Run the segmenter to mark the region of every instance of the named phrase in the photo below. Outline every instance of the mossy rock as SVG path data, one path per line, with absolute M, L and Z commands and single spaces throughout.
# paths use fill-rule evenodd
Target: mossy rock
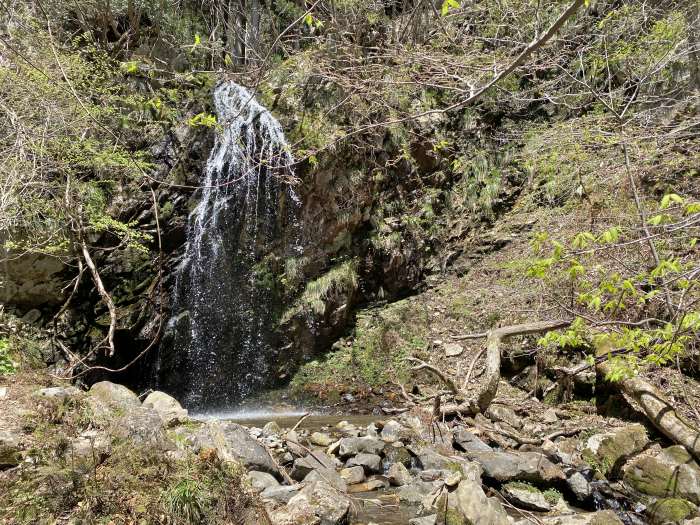
M 604 475 L 615 475 L 622 463 L 628 458 L 644 449 L 649 441 L 645 428 L 641 425 L 635 424 L 608 434 L 597 434 L 588 439 L 587 445 L 582 454 L 585 461 Z
M 624 482 L 639 492 L 653 496 L 665 498 L 669 497 L 686 499 L 696 504 L 700 504 L 700 470 L 687 453 L 677 447 L 670 447 L 657 456 L 642 456 L 636 459 L 625 469 Z
M 649 509 L 649 516 L 650 522 L 654 525 L 662 525 L 672 523 L 680 523 L 685 519 L 691 517 L 697 513 L 698 507 L 687 500 L 679 498 L 664 498 L 656 501 Z

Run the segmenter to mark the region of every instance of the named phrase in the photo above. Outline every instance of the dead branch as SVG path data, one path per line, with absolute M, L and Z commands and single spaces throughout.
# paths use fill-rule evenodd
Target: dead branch
M 113 300 L 105 288 L 101 278 L 89 252 L 86 242 L 84 240 L 81 242 L 82 254 L 87 266 L 90 271 L 97 290 L 108 309 L 110 317 L 110 325 L 106 339 L 109 349 L 109 356 L 113 356 L 115 352 L 114 339 L 114 335 L 116 328 L 117 321 L 116 310 Z
M 447 385 L 452 394 L 457 394 L 461 391 L 459 389 L 452 379 L 447 376 L 447 375 L 437 368 L 419 359 L 412 357 L 407 357 L 406 360 L 407 361 L 418 363 L 410 369 L 413 371 L 427 370 L 436 376 Z

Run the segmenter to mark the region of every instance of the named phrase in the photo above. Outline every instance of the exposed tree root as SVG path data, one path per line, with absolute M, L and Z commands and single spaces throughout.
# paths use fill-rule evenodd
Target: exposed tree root
M 485 334 L 477 334 L 480 336 L 485 335 L 487 340 L 486 345 L 486 359 L 485 380 L 482 384 L 480 390 L 476 396 L 470 398 L 462 391 L 463 397 L 469 399 L 461 403 L 444 404 L 440 412 L 445 416 L 460 414 L 467 415 L 472 415 L 485 412 L 497 394 L 498 386 L 500 380 L 501 352 L 501 342 L 506 338 L 518 335 L 525 335 L 550 331 L 569 326 L 571 320 L 556 320 L 554 321 L 544 321 L 501 327 L 490 331 Z

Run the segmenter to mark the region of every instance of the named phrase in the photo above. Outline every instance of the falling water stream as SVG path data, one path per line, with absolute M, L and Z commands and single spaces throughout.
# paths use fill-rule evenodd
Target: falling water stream
M 188 408 L 200 411 L 229 408 L 264 387 L 280 350 L 274 328 L 280 305 L 269 268 L 275 256 L 290 256 L 299 249 L 297 216 L 300 202 L 291 185 L 293 158 L 281 126 L 268 110 L 258 103 L 248 90 L 227 80 L 216 87 L 214 95 L 218 132 L 209 157 L 196 208 L 190 213 L 185 256 L 178 270 L 173 312 L 169 327 L 174 334 L 173 351 L 179 356 L 178 387 L 180 397 Z

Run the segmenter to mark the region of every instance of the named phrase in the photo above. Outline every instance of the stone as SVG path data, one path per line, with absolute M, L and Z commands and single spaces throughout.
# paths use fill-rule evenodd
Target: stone
M 347 521 L 350 508 L 350 499 L 323 482 L 315 482 L 306 486 L 297 494 L 290 499 L 286 506 L 271 512 L 270 517 L 275 525 L 340 525 Z
M 296 485 L 292 486 L 279 485 L 275 486 L 271 486 L 264 489 L 260 494 L 261 498 L 283 504 L 285 504 L 295 495 L 299 492 L 300 486 Z
M 158 391 L 154 391 L 147 396 L 143 402 L 143 406 L 147 408 L 152 408 L 158 414 L 165 425 L 170 426 L 174 424 L 185 422 L 188 417 L 188 411 L 182 407 L 180 403 L 174 398 L 163 392 Z
M 347 484 L 351 485 L 363 482 L 365 479 L 364 467 L 358 465 L 357 466 L 341 469 L 339 473 L 341 477 L 345 480 Z
M 552 408 L 548 408 L 542 415 L 542 421 L 545 423 L 551 424 L 555 423 L 559 421 L 559 417 L 557 416 L 556 411 Z
M 66 459 L 74 470 L 82 474 L 86 474 L 94 472 L 95 467 L 100 464 L 109 456 L 111 443 L 109 437 L 103 433 L 93 430 L 84 432 L 79 436 L 71 440 L 66 448 L 65 455 Z
M 280 485 L 276 478 L 270 474 L 266 472 L 257 471 L 251 470 L 246 474 L 249 480 L 254 491 L 260 493 L 264 491 L 269 488 L 274 488 Z
M 318 451 L 313 453 L 313 455 L 309 454 L 302 458 L 295 459 L 290 476 L 297 481 L 303 480 L 312 470 L 317 469 L 329 468 L 330 469 L 335 468 L 336 464 L 334 459 L 322 452 Z
M 479 464 L 456 456 L 445 456 L 429 448 L 424 448 L 418 456 L 418 460 L 423 470 L 432 470 L 461 472 L 465 479 L 469 479 L 480 483 L 482 470 Z
M 457 449 L 466 452 L 491 452 L 493 449 L 472 433 L 463 428 L 458 428 L 453 435 L 453 443 Z
M 263 426 L 262 430 L 262 434 L 268 436 L 282 435 L 282 431 L 279 425 L 276 421 L 270 421 Z
M 360 453 L 348 460 L 345 467 L 362 466 L 366 472 L 373 473 L 378 473 L 382 471 L 381 462 L 381 457 L 375 454 L 364 453 Z
M 339 456 L 345 458 L 362 453 L 371 454 L 379 455 L 385 446 L 384 442 L 378 439 L 369 437 L 350 437 L 340 439 L 340 445 L 338 451 Z
M 460 344 L 456 343 L 448 343 L 444 345 L 444 352 L 447 357 L 455 357 L 460 355 L 463 353 L 464 349 Z
M 17 466 L 22 460 L 20 444 L 21 440 L 19 435 L 8 430 L 4 430 L 0 429 L 0 470 Z
M 509 525 L 509 520 L 506 512 L 500 502 L 493 498 L 488 498 L 479 484 L 470 480 L 462 480 L 456 490 L 448 495 L 448 508 L 457 510 L 460 515 L 466 519 L 467 523 L 491 525 Z
M 437 525 L 437 515 L 435 514 L 433 515 L 419 517 L 409 520 L 409 525 Z
M 561 468 L 550 461 L 541 453 L 533 452 L 507 452 L 493 451 L 491 452 L 478 452 L 468 454 L 470 458 L 479 463 L 483 469 L 484 476 L 499 482 L 505 482 L 517 480 L 539 483 L 550 483 L 566 479 L 564 473 Z
M 410 504 L 421 504 L 426 496 L 430 495 L 435 490 L 442 486 L 442 482 L 427 482 L 416 479 L 414 479 L 410 484 L 400 487 L 397 492 L 400 500 Z
M 515 482 L 510 482 L 503 486 L 501 492 L 505 498 L 517 507 L 522 509 L 539 512 L 547 512 L 551 509 L 551 505 L 549 504 L 540 490 L 532 486 L 523 483 Z
M 388 469 L 387 476 L 391 485 L 396 486 L 401 486 L 409 484 L 413 479 L 407 468 L 403 464 L 399 463 L 395 463 Z
M 378 478 L 374 478 L 358 484 L 353 485 L 349 488 L 349 492 L 352 493 L 369 492 L 385 488 L 387 488 L 389 485 L 388 481 Z
M 401 463 L 406 467 L 410 467 L 412 462 L 413 457 L 407 448 L 402 446 L 400 447 L 394 446 L 397 443 L 385 446 L 382 452 L 384 456 L 386 464 Z
M 602 510 L 594 513 L 589 522 L 589 525 L 623 525 L 623 523 L 614 511 L 610 510 Z
M 138 444 L 151 446 L 157 449 L 164 450 L 169 450 L 175 448 L 166 435 L 161 418 L 154 410 L 139 405 L 112 419 L 107 429 L 111 436 Z M 118 409 L 117 413 L 122 413 Z
M 573 494 L 574 494 L 578 501 L 583 502 L 587 500 L 591 495 L 591 488 L 588 479 L 580 472 L 576 471 L 567 477 L 567 484 Z
M 309 441 L 314 445 L 326 447 L 332 444 L 333 440 L 328 434 L 319 432 L 315 432 L 310 435 Z
M 293 430 L 289 430 L 285 435 L 285 445 L 292 454 L 298 457 L 302 457 L 308 453 L 305 448 L 300 445 L 300 438 L 297 432 Z
M 656 456 L 642 455 L 634 459 L 624 468 L 623 481 L 638 491 L 653 496 L 662 497 L 682 498 L 700 506 L 700 469 L 683 447 L 674 446 L 665 449 Z
M 492 421 L 503 422 L 509 425 L 515 429 L 520 429 L 523 425 L 522 419 L 511 409 L 502 405 L 491 404 L 486 412 L 486 414 Z
M 304 479 L 304 482 L 311 483 L 318 481 L 322 481 L 339 491 L 343 492 L 347 492 L 348 488 L 346 482 L 334 468 L 321 468 L 312 470 Z
M 653 503 L 648 510 L 648 514 L 652 525 L 663 525 L 671 523 L 678 523 L 687 518 L 691 518 L 696 514 L 698 509 L 696 505 L 684 499 L 676 498 L 662 498 Z
M 8 391 L 7 387 L 3 387 L 5 386 L 1 387 L 0 388 L 0 399 L 3 399 L 7 397 L 7 393 Z
M 245 427 L 232 422 L 211 421 L 199 428 L 192 437 L 194 451 L 197 453 L 203 449 L 210 448 L 215 449 L 219 457 L 225 461 L 234 461 L 242 463 L 247 469 L 270 473 L 277 477 L 279 473 L 272 459 L 265 448 L 254 438 L 248 432 Z
M 645 428 L 641 424 L 636 424 L 625 427 L 614 432 L 594 435 L 589 438 L 581 455 L 592 467 L 596 468 L 605 475 L 615 474 L 625 460 L 644 449 L 649 442 Z
M 81 395 L 81 391 L 77 388 L 73 386 L 69 386 L 67 387 L 55 387 L 43 388 L 36 391 L 32 394 L 37 398 L 44 399 L 48 399 L 62 403 L 70 399 L 75 399 Z
M 393 443 L 399 440 L 402 433 L 404 429 L 399 423 L 393 420 L 389 420 L 391 421 L 386 422 L 381 432 L 380 436 L 383 441 L 387 443 Z

